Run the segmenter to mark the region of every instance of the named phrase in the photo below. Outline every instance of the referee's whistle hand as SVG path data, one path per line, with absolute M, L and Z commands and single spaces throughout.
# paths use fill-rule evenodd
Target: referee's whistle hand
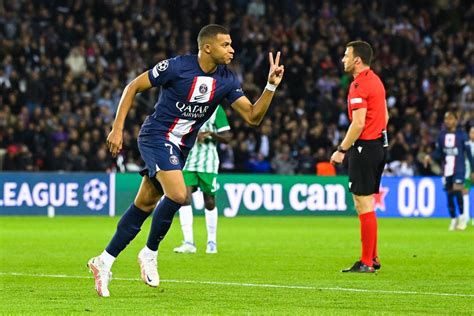
M 334 165 L 339 164 L 341 164 L 343 162 L 345 154 L 338 151 L 337 151 L 333 153 L 330 160 L 330 163 Z

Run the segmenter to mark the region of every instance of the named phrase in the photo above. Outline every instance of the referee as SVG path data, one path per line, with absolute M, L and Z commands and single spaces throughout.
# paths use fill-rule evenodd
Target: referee
M 347 44 L 343 59 L 344 71 L 351 74 L 354 79 L 350 86 L 348 97 L 348 113 L 351 123 L 344 139 L 331 158 L 331 164 L 337 164 L 342 163 L 347 152 L 347 157 L 349 176 L 349 190 L 352 192 L 356 210 L 359 216 L 362 247 L 362 256 L 353 266 L 341 272 L 352 272 L 373 273 L 381 267 L 377 252 L 377 221 L 373 203 L 373 194 L 378 193 L 383 169 L 384 169 L 387 143 L 386 130 L 388 119 L 388 112 L 385 99 L 385 90 L 382 81 L 370 68 L 373 51 L 370 45 L 364 41 L 354 41 Z

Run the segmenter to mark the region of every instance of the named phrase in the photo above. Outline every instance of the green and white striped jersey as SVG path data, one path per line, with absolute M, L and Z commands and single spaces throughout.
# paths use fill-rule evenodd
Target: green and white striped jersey
M 194 172 L 218 173 L 219 165 L 219 160 L 216 143 L 210 136 L 202 143 L 196 142 L 189 153 L 184 169 L 184 170 Z M 222 131 L 231 130 L 224 110 L 220 104 L 211 117 L 202 126 L 199 132 L 204 132 L 209 131 L 215 133 L 224 132 Z
M 466 170 L 465 179 L 470 179 L 471 171 L 472 173 L 471 169 L 470 164 L 467 158 L 467 156 L 465 160 Z M 474 158 L 474 141 L 469 140 L 468 143 L 470 147 L 471 151 L 471 153 L 473 156 Z

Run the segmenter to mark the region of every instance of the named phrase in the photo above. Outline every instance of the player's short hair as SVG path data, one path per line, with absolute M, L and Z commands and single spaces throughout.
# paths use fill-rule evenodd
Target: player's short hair
M 356 57 L 360 57 L 363 63 L 366 65 L 370 66 L 371 64 L 372 59 L 373 55 L 373 50 L 371 46 L 368 42 L 359 40 L 355 40 L 357 41 L 352 41 L 347 44 L 346 47 L 352 47 L 353 49 L 353 56 Z
M 458 119 L 458 115 L 456 111 L 448 110 L 450 111 L 445 112 L 445 116 L 448 115 L 452 115 L 456 120 Z
M 197 40 L 199 49 L 204 44 L 204 40 L 207 39 L 215 38 L 218 34 L 229 34 L 229 33 L 228 29 L 223 26 L 216 24 L 211 24 L 204 26 L 200 31 L 197 38 Z

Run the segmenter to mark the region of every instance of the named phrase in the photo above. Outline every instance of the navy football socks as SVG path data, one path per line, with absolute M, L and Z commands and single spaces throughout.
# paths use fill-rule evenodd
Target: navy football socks
M 171 225 L 174 216 L 181 206 L 181 205 L 177 203 L 165 196 L 158 204 L 155 209 L 153 214 L 152 223 L 147 243 L 148 248 L 153 251 L 157 251 L 159 244 L 163 239 L 168 231 Z
M 454 192 L 449 192 L 447 193 L 448 205 L 448 210 L 451 218 L 456 218 L 455 207 L 454 196 Z
M 457 201 L 459 212 L 460 215 L 463 215 L 464 212 L 463 193 L 462 191 L 454 191 L 453 194 L 454 194 Z
M 138 208 L 132 203 L 127 211 L 123 215 L 118 224 L 116 232 L 106 249 L 109 254 L 115 257 L 117 257 L 120 253 L 135 237 L 139 232 L 143 223 L 150 214 Z

